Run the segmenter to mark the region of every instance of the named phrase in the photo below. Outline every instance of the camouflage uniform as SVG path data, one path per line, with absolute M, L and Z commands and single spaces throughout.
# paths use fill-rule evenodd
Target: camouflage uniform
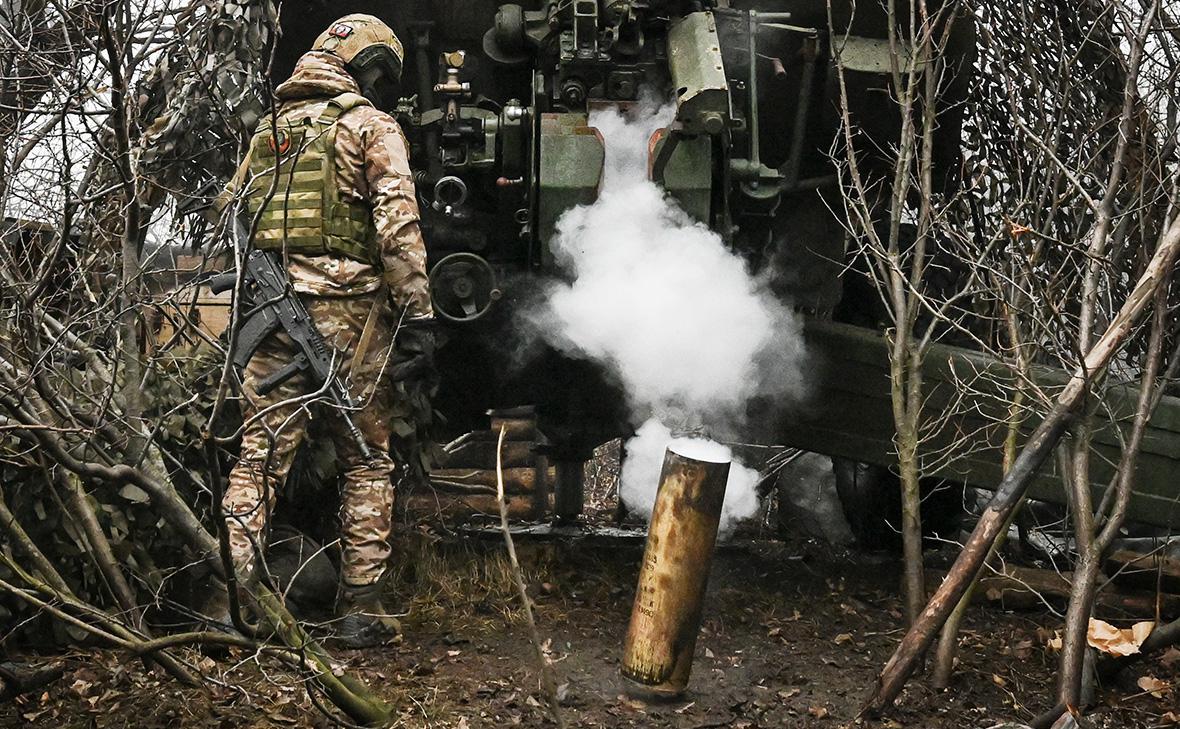
M 345 478 L 341 499 L 342 578 L 347 586 L 373 585 L 383 576 L 388 558 L 394 493 L 391 477 L 396 466 L 388 454 L 393 423 L 412 414 L 400 385 L 386 377 L 398 315 L 408 321 L 431 318 L 425 248 L 418 224 L 419 216 L 404 134 L 391 116 L 370 106 L 359 106 L 338 117 L 335 150 L 335 181 L 343 199 L 367 205 L 373 212 L 381 266 L 335 255 L 288 255 L 288 270 L 294 291 L 300 295 L 319 331 L 341 355 L 341 372 L 359 408 L 352 416 L 375 457 L 366 463 L 343 427 L 333 431 Z M 260 548 L 278 488 L 285 479 L 313 409 L 305 397 L 315 390 L 305 375 L 296 376 L 262 397 L 254 389 L 258 382 L 290 361 L 294 351 L 286 335 L 279 333 L 264 343 L 251 359 L 244 375 L 244 417 L 247 422 L 240 458 L 231 473 L 223 504 L 229 526 L 231 551 L 239 574 L 251 575 L 255 544 Z M 302 56 L 291 78 L 276 89 L 281 114 L 300 110 L 318 116 L 333 96 L 360 91 L 339 57 L 314 51 Z M 247 172 L 245 164 L 228 187 L 224 200 L 245 186 Z M 357 345 L 371 317 L 368 340 L 361 362 L 353 363 Z

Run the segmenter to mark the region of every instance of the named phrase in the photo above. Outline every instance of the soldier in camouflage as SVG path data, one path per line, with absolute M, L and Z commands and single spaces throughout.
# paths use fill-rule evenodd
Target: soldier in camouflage
M 279 104 L 275 121 L 265 119 L 255 134 L 248 155 L 220 201 L 240 200 L 258 222 L 252 244 L 259 249 L 281 251 L 292 283 L 324 339 L 339 353 L 340 373 L 359 408 L 352 416 L 374 456 L 366 460 L 343 427 L 334 430 L 344 477 L 340 511 L 342 556 L 337 633 L 344 644 L 359 648 L 392 638 L 400 627 L 381 605 L 380 589 L 390 553 L 395 464 L 389 453 L 393 426 L 413 417 L 403 384 L 388 377 L 392 364 L 407 357 L 431 358 L 433 353 L 432 318 L 424 245 L 405 135 L 386 111 L 396 99 L 403 55 L 401 43 L 385 24 L 370 15 L 349 15 L 334 23 L 296 64 L 292 77 L 275 89 Z M 231 472 L 223 503 L 236 571 L 247 583 L 256 577 L 256 557 L 264 547 L 269 515 L 305 432 L 315 387 L 299 374 L 263 396 L 256 391 L 259 382 L 291 361 L 294 351 L 286 335 L 277 332 L 255 352 L 245 372 L 243 386 L 245 427 L 240 459 Z

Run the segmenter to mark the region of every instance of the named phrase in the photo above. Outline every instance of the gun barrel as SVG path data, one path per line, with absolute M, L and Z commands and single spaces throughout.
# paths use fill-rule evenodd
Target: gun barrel
M 220 294 L 233 289 L 236 283 L 237 277 L 236 271 L 227 271 L 213 276 L 209 281 L 209 286 L 213 294 Z
M 367 461 L 372 460 L 373 455 L 363 435 L 348 412 L 342 410 L 341 414 L 343 418 L 351 436 L 354 440 L 362 457 Z

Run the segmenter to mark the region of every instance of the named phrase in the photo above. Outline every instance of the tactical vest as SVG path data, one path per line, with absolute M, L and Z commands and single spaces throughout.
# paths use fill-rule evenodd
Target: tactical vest
M 371 207 L 342 200 L 336 178 L 336 139 L 339 117 L 353 108 L 371 105 L 364 97 L 352 93 L 345 93 L 331 99 L 318 119 L 302 111 L 279 114 L 273 127 L 269 120 L 263 120 L 252 139 L 249 152 L 249 185 L 247 203 L 252 217 L 263 207 L 254 239 L 255 247 L 262 250 L 278 250 L 309 255 L 334 254 L 369 263 L 378 264 L 377 238 Z

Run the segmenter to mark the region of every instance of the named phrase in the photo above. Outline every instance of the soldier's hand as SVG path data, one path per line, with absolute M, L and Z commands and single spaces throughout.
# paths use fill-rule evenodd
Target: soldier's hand
M 416 325 L 409 325 L 401 328 L 397 335 L 397 348 L 401 352 L 413 355 L 426 355 L 432 359 L 436 349 L 436 334 L 430 326 Z
M 435 371 L 435 362 L 434 357 L 437 345 L 435 333 L 429 326 L 401 326 L 396 336 L 397 363 L 391 373 L 394 380 L 432 377 Z

